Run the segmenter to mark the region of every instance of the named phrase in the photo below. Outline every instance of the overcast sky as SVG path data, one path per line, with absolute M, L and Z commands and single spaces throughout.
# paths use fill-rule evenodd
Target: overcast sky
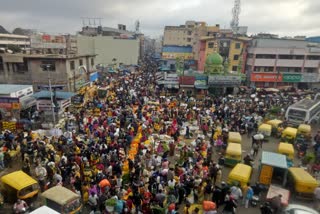
M 135 21 L 139 20 L 141 24 L 141 32 L 147 35 L 156 36 L 163 34 L 164 25 L 178 25 L 183 24 L 187 20 L 205 21 L 209 25 L 220 24 L 221 27 L 228 27 L 232 17 L 231 12 L 234 0 L 49 0 L 0 0 L 0 25 L 11 31 L 16 27 L 29 28 L 51 33 L 74 33 L 82 28 L 82 22 L 81 17 L 98 17 L 103 18 L 102 22 L 102 26 L 116 27 L 119 23 L 127 25 L 128 29 L 133 30 Z M 241 0 L 240 26 L 249 26 L 249 33 L 257 33 L 261 32 L 278 34 L 282 36 L 286 35 L 293 36 L 295 35 L 320 36 L 320 0 Z

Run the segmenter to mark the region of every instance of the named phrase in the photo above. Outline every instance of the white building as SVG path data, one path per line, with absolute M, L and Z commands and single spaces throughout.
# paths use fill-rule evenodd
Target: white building
M 252 39 L 251 45 L 249 46 L 246 65 L 247 75 L 251 82 L 251 85 L 258 87 L 269 87 L 288 86 L 288 85 L 305 88 L 316 88 L 319 82 L 320 60 L 320 45 L 301 40 L 291 39 L 265 38 Z
M 6 48 L 6 49 L 11 46 L 11 45 L 20 47 L 21 48 L 26 50 L 30 48 L 30 39 L 28 36 L 12 34 L 0 34 L 0 48 Z

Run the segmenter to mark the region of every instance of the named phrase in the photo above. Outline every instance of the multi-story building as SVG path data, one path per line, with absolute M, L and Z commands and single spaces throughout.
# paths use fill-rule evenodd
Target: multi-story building
M 95 60 L 96 64 L 104 64 L 104 65 L 117 63 L 130 64 L 137 64 L 140 56 L 143 52 L 144 48 L 144 38 L 143 34 L 139 34 L 126 30 L 126 25 L 119 25 L 118 29 L 98 26 L 99 27 L 84 27 L 80 33 L 77 37 L 77 51 L 79 55 L 88 54 L 93 54 L 97 55 Z
M 165 26 L 163 41 L 163 45 L 166 46 L 191 46 L 193 50 L 193 58 L 198 61 L 199 46 L 200 38 L 204 36 L 215 35 L 220 32 L 220 27 L 219 25 L 213 26 L 207 26 L 206 22 L 186 21 L 185 25 L 175 26 Z
M 198 69 L 200 71 L 204 71 L 204 67 L 206 58 L 211 54 L 216 52 L 222 56 L 225 63 L 228 63 L 228 71 L 236 72 L 240 72 L 244 73 L 246 56 L 246 52 L 245 51 L 250 40 L 250 38 L 246 37 L 235 37 L 223 35 L 215 35 L 217 36 L 203 37 L 200 42 L 199 52 Z
M 11 34 L 0 34 L 0 48 L 9 49 L 10 49 L 10 47 L 16 46 L 22 49 L 23 50 L 28 50 L 30 47 L 30 39 L 28 36 Z
M 23 53 L 16 54 L 2 53 L 0 56 L 0 83 L 11 84 L 33 84 L 35 92 L 39 90 L 38 86 L 48 85 L 49 76 L 53 85 L 62 85 L 65 91 L 76 91 L 85 84 L 91 72 L 95 71 L 94 67 L 95 63 L 93 54 L 81 55 L 37 54 L 21 54 Z
M 291 39 L 267 38 L 256 38 L 251 41 L 251 45 L 248 49 L 248 55 L 246 65 L 247 76 L 251 81 L 251 86 L 262 87 L 272 87 L 285 86 L 289 85 L 298 87 L 309 88 L 318 87 L 319 80 L 320 58 L 320 45 L 303 40 Z

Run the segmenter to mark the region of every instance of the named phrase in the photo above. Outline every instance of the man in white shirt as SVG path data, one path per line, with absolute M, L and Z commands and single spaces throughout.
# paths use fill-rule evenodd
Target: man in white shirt
M 242 191 L 240 187 L 240 185 L 236 186 L 233 186 L 230 188 L 231 194 L 234 198 L 237 202 L 241 197 L 242 199 Z

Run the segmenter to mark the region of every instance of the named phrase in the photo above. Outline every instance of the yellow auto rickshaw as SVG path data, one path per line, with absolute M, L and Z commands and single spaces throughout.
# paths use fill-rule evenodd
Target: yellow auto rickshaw
M 260 133 L 264 135 L 264 137 L 270 137 L 272 132 L 272 126 L 268 124 L 265 123 L 261 124 L 258 128 L 258 133 Z
M 252 167 L 249 166 L 241 163 L 238 163 L 231 171 L 229 174 L 227 182 L 230 185 L 234 185 L 235 183 L 239 183 L 241 186 L 242 187 L 246 186 L 247 184 L 250 180 L 251 179 Z
M 280 142 L 278 148 L 278 153 L 285 155 L 286 155 L 287 159 L 287 161 L 288 167 L 292 167 L 293 166 L 294 154 L 294 149 L 293 145 L 288 143 Z
M 241 144 L 242 140 L 242 138 L 239 132 L 229 132 L 228 135 L 228 143 L 237 143 Z
M 309 142 L 310 142 L 312 138 L 311 133 L 311 126 L 306 124 L 300 124 L 298 127 L 297 133 L 297 137 L 296 141 Z
M 64 187 L 60 186 L 56 186 L 47 190 L 41 194 L 42 197 L 45 205 L 62 214 L 73 214 L 80 213 L 82 208 L 81 196 Z
M 268 124 L 272 126 L 272 136 L 280 138 L 283 130 L 283 122 L 282 120 L 274 119 L 272 120 L 270 120 L 266 122 Z
M 241 144 L 237 143 L 229 143 L 226 150 L 225 159 L 225 165 L 232 166 L 236 165 L 236 164 L 241 162 L 242 160 L 242 151 Z
M 293 189 L 296 194 L 300 196 L 307 197 L 312 197 L 314 193 L 315 188 L 319 185 L 316 179 L 312 176 L 306 171 L 302 168 L 298 167 L 291 167 L 290 169 L 289 167 L 288 185 L 294 187 Z
M 282 136 L 281 137 L 283 142 L 294 143 L 297 135 L 297 130 L 296 128 L 288 127 L 282 132 Z
M 12 203 L 16 202 L 17 199 L 21 199 L 26 201 L 28 203 L 35 201 L 40 190 L 40 188 L 37 181 L 31 177 L 27 174 L 20 170 L 21 171 L 16 171 L 8 174 L 1 177 L 2 184 L 1 185 L 1 191 L 3 194 L 4 198 L 6 202 Z

